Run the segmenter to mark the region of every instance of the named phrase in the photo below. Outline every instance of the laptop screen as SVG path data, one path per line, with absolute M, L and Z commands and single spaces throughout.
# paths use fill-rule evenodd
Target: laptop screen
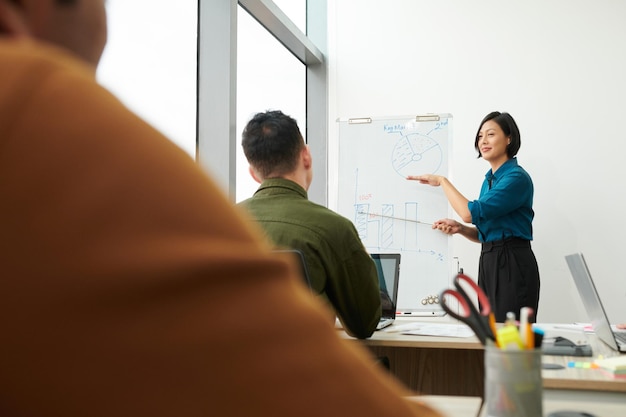
M 383 302 L 383 316 L 395 315 L 396 310 L 399 274 L 400 260 L 401 254 L 370 254 L 375 263 L 379 279 L 379 285 L 382 293 L 386 295 L 386 298 L 391 300 L 392 305 Z
M 587 265 L 582 254 L 578 253 L 565 256 L 565 258 L 575 283 L 584 306 L 591 321 L 592 326 L 597 336 L 615 350 L 619 350 L 607 316 L 598 294 Z

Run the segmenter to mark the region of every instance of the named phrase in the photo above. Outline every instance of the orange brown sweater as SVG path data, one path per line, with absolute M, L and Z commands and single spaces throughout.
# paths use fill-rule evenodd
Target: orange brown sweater
M 0 416 L 118 417 L 129 416 L 361 416 L 437 416 L 432 410 L 402 399 L 408 392 L 381 370 L 357 343 L 340 339 L 326 317 L 328 312 L 302 287 L 291 265 L 273 255 L 257 229 L 232 205 L 190 157 L 130 111 L 95 82 L 94 71 L 60 50 L 24 41 L 0 40 L 0 295 Z

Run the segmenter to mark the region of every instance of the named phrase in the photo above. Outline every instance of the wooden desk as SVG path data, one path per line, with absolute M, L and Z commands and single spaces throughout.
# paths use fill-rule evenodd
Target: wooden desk
M 405 335 L 394 330 L 403 325 L 413 323 L 456 323 L 456 321 L 441 319 L 434 321 L 430 318 L 422 320 L 399 318 L 394 325 L 382 331 L 378 331 L 370 339 L 354 341 L 363 344 L 377 356 L 387 356 L 390 361 L 390 371 L 408 387 L 418 393 L 427 395 L 482 396 L 484 392 L 484 354 L 483 347 L 475 337 L 463 338 Z M 569 392 L 572 398 L 581 392 L 614 393 L 626 400 L 626 379 L 619 379 L 605 374 L 597 369 L 568 368 L 568 362 L 590 362 L 599 355 L 614 356 L 618 354 L 597 340 L 595 335 L 580 332 L 570 335 L 561 329 L 546 329 L 546 337 L 561 335 L 577 341 L 585 337 L 592 346 L 594 357 L 571 357 L 544 355 L 543 362 L 563 365 L 564 369 L 552 370 L 544 369 L 542 373 L 544 379 L 545 397 L 557 397 L 566 399 Z M 349 337 L 342 332 L 344 337 Z
M 575 357 L 544 355 L 542 360 L 544 364 L 554 364 L 561 365 L 565 369 L 551 370 L 545 368 L 542 372 L 544 390 L 562 390 L 608 392 L 623 394 L 626 402 L 626 379 L 613 377 L 598 369 L 587 369 L 568 367 L 569 362 L 579 363 L 592 362 L 600 355 L 607 357 L 616 356 L 620 354 L 614 351 L 601 341 L 593 334 L 585 333 L 581 331 L 569 331 L 558 328 L 558 325 L 547 325 L 540 325 L 545 328 L 545 338 L 560 336 L 566 337 L 575 342 L 585 342 L 591 345 L 593 353 L 593 357 Z
M 466 396 L 482 396 L 484 391 L 484 360 L 483 347 L 476 337 L 465 338 L 404 335 L 397 331 L 398 326 L 414 323 L 451 323 L 450 319 L 444 318 L 430 318 L 423 320 L 402 318 L 398 318 L 395 324 L 384 330 L 375 332 L 371 338 L 357 341 L 364 344 L 375 356 L 385 356 L 389 358 L 391 372 L 408 387 L 417 393 L 424 394 Z M 343 336 L 349 338 L 345 333 L 341 332 Z

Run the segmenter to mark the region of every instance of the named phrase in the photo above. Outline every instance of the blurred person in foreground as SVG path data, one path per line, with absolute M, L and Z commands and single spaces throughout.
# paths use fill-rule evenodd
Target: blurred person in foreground
M 409 393 L 369 359 L 368 353 L 353 342 L 341 340 L 327 321 L 322 305 L 301 287 L 293 265 L 272 255 L 269 246 L 189 156 L 122 105 L 95 81 L 95 69 L 106 41 L 105 0 L 0 0 L 0 229 L 0 291 L 3 295 L 0 311 L 0 415 L 5 416 L 244 416 L 259 415 L 284 416 L 438 416 L 432 409 L 401 397 Z

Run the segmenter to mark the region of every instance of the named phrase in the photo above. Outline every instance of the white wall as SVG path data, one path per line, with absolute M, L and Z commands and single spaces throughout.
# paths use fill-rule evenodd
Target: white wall
M 539 320 L 545 322 L 588 321 L 563 257 L 567 254 L 580 251 L 586 256 L 610 319 L 615 322 L 626 322 L 626 279 L 620 270 L 626 247 L 622 240 L 625 234 L 626 196 L 622 163 L 626 148 L 626 118 L 622 115 L 626 109 L 626 2 L 618 0 L 473 0 L 385 0 L 329 0 L 329 27 L 330 121 L 347 117 L 388 116 L 440 112 L 453 114 L 452 181 L 468 199 L 477 198 L 483 177 L 490 166 L 476 156 L 473 146 L 475 132 L 481 119 L 492 110 L 508 111 L 516 118 L 522 134 L 522 146 L 518 155 L 519 162 L 533 177 L 535 188 L 534 250 L 538 260 L 542 280 Z M 475 278 L 480 247 L 460 237 L 453 237 L 453 251 L 466 271 Z M 332 150 L 337 138 L 337 125 L 330 122 L 330 196 L 336 191 L 336 155 Z

